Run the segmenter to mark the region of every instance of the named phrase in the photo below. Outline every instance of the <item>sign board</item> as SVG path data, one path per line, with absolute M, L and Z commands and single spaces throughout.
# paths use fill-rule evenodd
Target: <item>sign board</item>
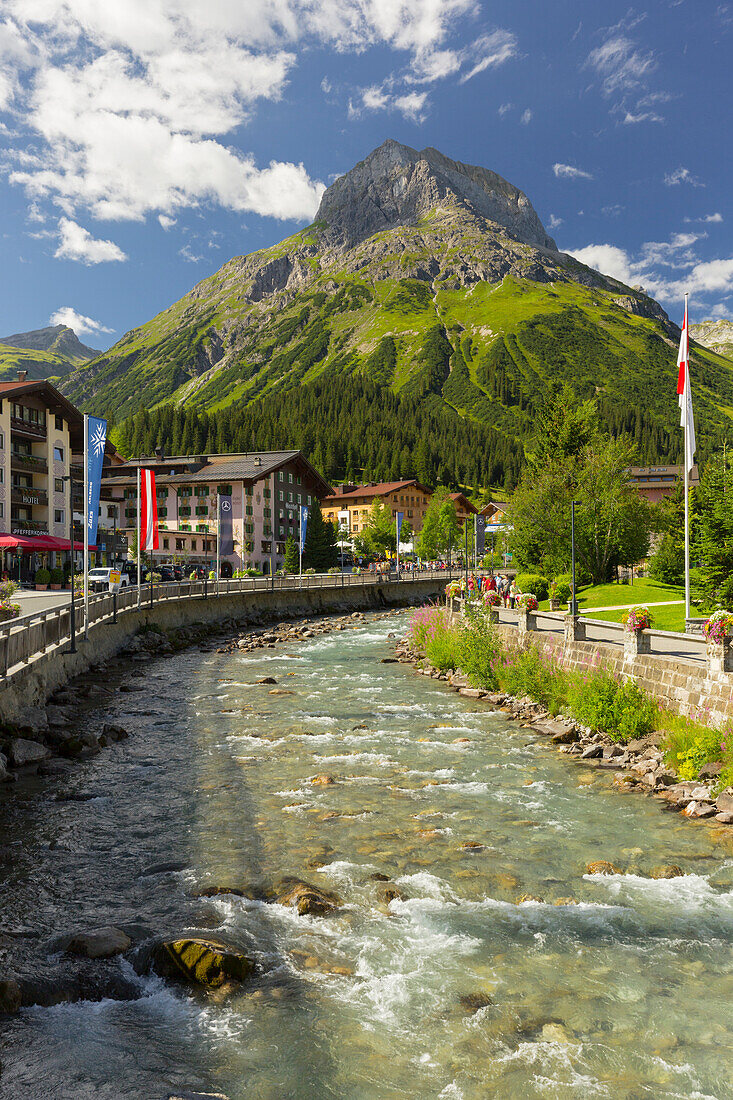
M 110 572 L 109 581 L 111 590 L 115 592 L 119 591 L 121 580 L 121 571 L 112 569 Z

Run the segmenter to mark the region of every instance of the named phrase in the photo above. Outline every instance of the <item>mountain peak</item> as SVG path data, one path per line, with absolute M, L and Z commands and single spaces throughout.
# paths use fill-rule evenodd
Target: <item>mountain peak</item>
M 61 324 L 23 333 L 17 333 L 4 337 L 0 337 L 0 344 L 15 348 L 47 352 L 58 355 L 73 362 L 77 362 L 89 360 L 97 356 L 99 352 L 81 343 L 73 330 L 67 326 Z
M 520 240 L 535 247 L 557 251 L 556 243 L 547 233 L 527 196 L 523 192 L 493 171 L 453 160 L 431 146 L 419 151 L 388 138 L 346 174 L 335 181 L 323 195 L 315 221 L 325 223 L 323 234 L 328 243 L 352 245 L 378 232 L 399 226 L 415 224 L 433 212 L 470 214 L 503 227 Z

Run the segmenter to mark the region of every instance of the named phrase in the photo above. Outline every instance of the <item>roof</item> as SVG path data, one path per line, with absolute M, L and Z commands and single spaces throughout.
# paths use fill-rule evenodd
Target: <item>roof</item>
M 493 514 L 498 511 L 504 512 L 508 506 L 506 502 L 489 502 L 480 510 L 479 514 L 486 516 Z
M 451 493 L 450 498 L 457 503 L 461 502 L 469 513 L 473 513 L 478 514 L 478 510 L 468 498 L 461 491 L 456 493 Z
M 655 477 L 660 478 L 674 476 L 680 478 L 684 477 L 684 469 L 683 465 L 655 465 L 653 466 L 635 466 L 629 467 L 627 472 L 632 479 L 635 478 L 646 477 L 650 478 Z M 690 471 L 689 479 L 690 483 L 694 485 L 699 484 L 699 474 L 697 465 L 695 463 Z
M 332 495 L 323 500 L 323 504 L 330 506 L 355 498 L 369 497 L 374 498 L 386 496 L 400 490 L 413 487 L 430 495 L 431 490 L 414 479 L 395 482 L 370 484 L 358 487 L 351 491 L 345 493 Z
M 83 414 L 70 402 L 47 380 L 18 380 L 14 381 L 0 382 L 0 400 L 5 397 L 15 399 L 27 394 L 41 397 L 50 409 L 64 416 L 69 425 L 73 449 L 78 437 L 83 447 Z
M 116 466 L 105 472 L 105 481 L 113 480 L 120 482 L 133 480 L 138 467 L 152 468 L 156 474 L 156 482 L 160 484 L 188 484 L 218 480 L 246 481 L 254 482 L 267 476 L 289 462 L 295 463 L 316 483 L 317 489 L 324 496 L 332 492 L 330 484 L 320 475 L 299 450 L 289 450 L 226 455 L 186 456 L 172 457 L 144 456 L 130 461 L 123 466 Z M 178 465 L 186 461 L 195 464 L 197 469 L 169 474 L 163 472 L 172 465 Z

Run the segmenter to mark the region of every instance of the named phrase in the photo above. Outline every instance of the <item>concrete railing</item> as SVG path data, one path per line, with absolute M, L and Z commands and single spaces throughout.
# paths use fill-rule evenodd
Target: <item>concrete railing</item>
M 563 613 L 544 611 L 525 612 L 501 607 L 496 610 L 496 620 L 507 625 L 516 625 L 520 632 L 526 631 L 557 636 L 569 642 L 579 641 L 612 645 L 620 648 L 631 658 L 641 654 L 688 661 L 717 672 L 733 672 L 733 654 L 729 645 L 709 645 L 703 635 L 657 630 L 645 630 L 634 633 L 627 632 L 622 623 L 594 619 L 588 616 L 573 616 Z M 456 598 L 452 603 L 453 611 L 463 615 L 465 600 Z
M 74 602 L 76 635 L 82 635 L 98 625 L 134 611 L 182 601 L 209 600 L 240 595 L 245 599 L 253 593 L 323 589 L 332 592 L 398 582 L 406 587 L 420 582 L 447 581 L 461 573 L 457 570 L 434 570 L 430 571 L 394 573 L 326 574 L 260 577 L 214 581 L 189 581 L 125 587 L 115 595 L 106 593 L 90 596 L 88 603 L 88 620 L 85 625 L 85 609 L 83 597 L 77 597 Z M 0 686 L 10 670 L 31 662 L 51 649 L 71 639 L 70 603 L 40 611 L 0 623 Z

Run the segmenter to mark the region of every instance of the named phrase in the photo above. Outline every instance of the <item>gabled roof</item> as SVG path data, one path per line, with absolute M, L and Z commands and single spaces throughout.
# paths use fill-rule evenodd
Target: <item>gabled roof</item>
M 30 395 L 40 398 L 51 411 L 63 416 L 69 424 L 72 452 L 77 446 L 80 450 L 83 446 L 83 414 L 70 402 L 47 380 L 19 380 L 0 382 L 0 401 L 4 398 L 15 400 L 26 395 Z
M 497 512 L 505 512 L 507 507 L 508 507 L 507 502 L 489 502 L 480 510 L 479 515 L 488 516 L 495 514 Z
M 478 510 L 468 498 L 461 491 L 456 493 L 451 493 L 450 497 L 453 501 L 462 505 L 464 509 L 470 513 L 478 514 Z
M 293 463 L 316 484 L 316 494 L 324 496 L 332 492 L 330 484 L 320 475 L 299 450 L 260 452 L 226 455 L 190 456 L 189 461 L 197 467 L 193 470 L 166 474 L 165 471 L 184 462 L 186 456 L 172 457 L 145 456 L 129 461 L 126 466 L 113 467 L 107 476 L 120 482 L 133 480 L 137 467 L 153 469 L 156 475 L 156 483 L 164 485 L 185 485 L 216 480 L 255 482 L 269 475 L 288 463 Z
M 355 498 L 376 498 L 390 495 L 394 492 L 409 488 L 416 488 L 430 495 L 431 490 L 414 479 L 394 482 L 371 484 L 358 487 L 351 491 L 341 494 L 331 495 L 322 502 L 330 507 L 341 502 L 346 502 Z

